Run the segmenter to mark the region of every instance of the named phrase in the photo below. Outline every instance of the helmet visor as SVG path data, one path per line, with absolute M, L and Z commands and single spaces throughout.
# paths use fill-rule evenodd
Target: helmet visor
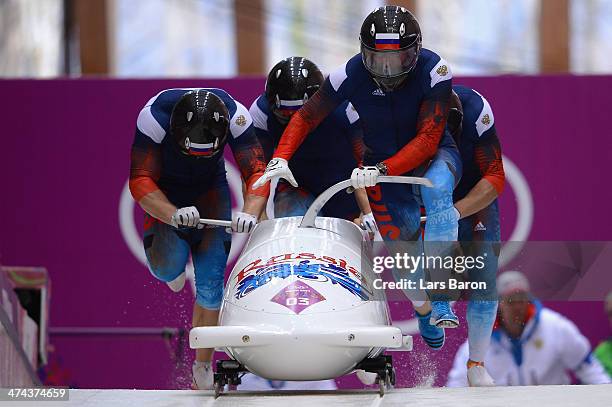
M 413 46 L 398 50 L 374 50 L 363 45 L 361 52 L 364 65 L 371 73 L 377 77 L 385 78 L 389 78 L 405 74 L 411 71 L 415 65 L 418 57 L 417 47 Z

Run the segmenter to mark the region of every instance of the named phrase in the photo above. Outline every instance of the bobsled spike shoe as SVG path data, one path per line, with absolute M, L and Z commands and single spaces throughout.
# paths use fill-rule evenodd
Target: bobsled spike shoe
M 445 333 L 443 328 L 440 328 L 434 325 L 430 324 L 431 312 L 424 315 L 420 315 L 419 313 L 415 311 L 419 324 L 419 329 L 421 336 L 426 344 L 431 348 L 435 350 L 439 350 L 443 347 L 445 340 Z
M 372 385 L 376 382 L 377 375 L 376 373 L 368 372 L 366 372 L 366 371 L 361 369 L 356 371 L 356 375 L 359 380 L 365 385 Z
M 192 382 L 192 386 L 191 386 L 193 390 L 213 390 L 213 371 L 212 367 L 211 362 L 204 362 L 194 361 L 192 368 L 193 379 Z
M 484 366 L 484 362 L 475 362 L 470 360 L 467 364 L 467 377 L 468 383 L 470 387 L 495 387 L 495 383 L 493 379 L 489 374 Z
M 177 278 L 173 280 L 166 283 L 170 289 L 174 292 L 178 292 L 182 290 L 185 284 L 186 278 L 186 273 L 182 272 Z
M 459 320 L 453 311 L 448 301 L 431 301 L 431 305 L 432 309 L 431 313 L 430 324 L 440 328 L 455 328 L 459 326 Z

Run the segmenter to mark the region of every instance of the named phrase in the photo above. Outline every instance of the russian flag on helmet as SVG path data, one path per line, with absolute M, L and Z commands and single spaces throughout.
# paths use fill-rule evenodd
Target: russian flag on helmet
M 215 144 L 218 144 L 218 139 L 213 143 L 199 143 L 191 142 L 187 137 L 185 141 L 185 145 L 190 155 L 201 156 L 209 156 L 215 153 Z
M 400 50 L 400 33 L 376 33 L 375 42 L 375 48 L 378 50 Z

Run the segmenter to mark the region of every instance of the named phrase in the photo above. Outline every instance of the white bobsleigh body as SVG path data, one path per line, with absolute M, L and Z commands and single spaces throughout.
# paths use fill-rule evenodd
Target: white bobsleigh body
M 319 380 L 338 377 L 350 372 L 363 358 L 377 356 L 386 348 L 410 347 L 409 338 L 403 338 L 400 329 L 391 326 L 388 308 L 384 298 L 375 298 L 371 277 L 361 274 L 361 253 L 362 233 L 354 223 L 339 219 L 318 217 L 315 228 L 299 228 L 301 216 L 264 221 L 257 225 L 227 281 L 218 327 L 203 327 L 191 329 L 190 339 L 191 347 L 219 347 L 253 373 L 269 379 L 284 380 Z
M 339 377 L 352 371 L 364 359 L 378 357 L 385 349 L 412 350 L 411 336 L 403 336 L 399 328 L 391 326 L 389 311 L 384 294 L 373 289 L 374 273 L 362 271 L 362 253 L 363 233 L 357 225 L 346 220 L 316 216 L 317 212 L 330 196 L 350 185 L 347 180 L 331 188 L 315 201 L 305 216 L 264 220 L 255 227 L 227 282 L 217 327 L 196 327 L 190 331 L 190 344 L 192 348 L 221 348 L 232 358 L 256 375 L 275 380 L 321 380 Z M 411 183 L 430 181 L 420 179 L 401 177 Z

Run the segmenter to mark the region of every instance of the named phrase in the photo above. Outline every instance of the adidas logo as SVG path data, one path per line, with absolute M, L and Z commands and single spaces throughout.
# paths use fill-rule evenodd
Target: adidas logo
M 486 229 L 486 228 L 483 223 L 479 221 L 476 225 L 473 230 L 476 232 L 481 231 L 485 231 Z
M 385 93 L 379 88 L 375 89 L 372 93 L 372 95 L 377 96 L 385 96 Z

